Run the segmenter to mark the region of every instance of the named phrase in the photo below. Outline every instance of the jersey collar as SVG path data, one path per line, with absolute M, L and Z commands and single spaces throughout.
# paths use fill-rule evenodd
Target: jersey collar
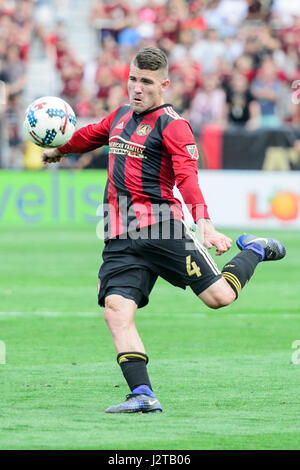
M 155 108 L 153 108 L 149 110 L 142 113 L 137 113 L 133 112 L 134 117 L 137 118 L 142 117 L 146 115 L 156 111 L 164 107 L 167 107 L 172 106 L 173 108 L 173 105 L 171 104 L 166 103 L 166 104 L 161 105 Z

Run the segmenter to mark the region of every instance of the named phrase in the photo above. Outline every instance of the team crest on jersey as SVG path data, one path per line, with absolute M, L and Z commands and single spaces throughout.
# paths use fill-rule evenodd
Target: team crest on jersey
M 124 127 L 124 121 L 121 121 L 116 127 L 116 129 L 123 129 Z
M 198 153 L 197 146 L 193 144 L 189 145 L 186 145 L 186 148 L 190 155 L 192 159 L 194 159 L 198 160 L 199 156 Z
M 152 129 L 152 127 L 148 124 L 143 124 L 143 123 L 138 126 L 136 131 L 139 136 L 144 136 L 150 133 Z

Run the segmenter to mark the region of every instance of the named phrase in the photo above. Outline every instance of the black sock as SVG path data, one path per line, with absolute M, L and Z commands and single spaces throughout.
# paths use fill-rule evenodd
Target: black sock
M 150 381 L 147 370 L 148 357 L 146 354 L 138 352 L 126 352 L 118 354 L 117 361 L 121 368 L 125 379 L 131 391 L 140 385 L 146 385 L 152 390 Z
M 236 294 L 237 298 L 241 290 L 250 279 L 253 274 L 255 269 L 261 258 L 258 254 L 249 249 L 242 251 L 237 255 L 227 264 L 223 267 L 222 271 L 222 275 L 230 285 Z

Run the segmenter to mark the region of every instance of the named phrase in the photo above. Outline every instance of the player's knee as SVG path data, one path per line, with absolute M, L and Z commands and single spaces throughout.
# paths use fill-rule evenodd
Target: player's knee
M 122 315 L 122 313 L 119 308 L 113 305 L 106 305 L 105 308 L 104 313 L 104 317 L 105 321 L 110 329 L 117 329 L 121 327 L 123 322 Z
M 126 305 L 123 304 L 117 299 L 113 296 L 108 296 L 105 300 L 104 318 L 108 326 L 111 331 L 126 329 L 131 322 L 133 318 L 133 314 L 129 310 Z
M 218 280 L 201 293 L 199 294 L 199 298 L 209 307 L 213 309 L 218 309 L 226 306 L 232 303 L 236 298 L 236 296 L 233 290 L 225 280 L 224 278 L 221 278 Z
M 236 298 L 236 296 L 232 289 L 231 291 L 221 292 L 211 297 L 205 302 L 207 306 L 213 309 L 217 309 L 230 305 Z
M 216 309 L 217 309 L 228 306 L 229 305 L 236 299 L 236 296 L 232 290 L 232 293 L 227 293 L 223 295 L 219 296 L 216 297 L 213 301 L 211 308 Z

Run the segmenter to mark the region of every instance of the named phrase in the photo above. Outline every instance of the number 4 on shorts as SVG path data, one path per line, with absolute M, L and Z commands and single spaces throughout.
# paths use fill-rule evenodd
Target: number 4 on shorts
M 188 275 L 191 276 L 195 274 L 199 277 L 201 276 L 201 272 L 199 267 L 194 260 L 192 263 L 191 259 L 191 255 L 190 255 L 186 257 L 186 267 Z

